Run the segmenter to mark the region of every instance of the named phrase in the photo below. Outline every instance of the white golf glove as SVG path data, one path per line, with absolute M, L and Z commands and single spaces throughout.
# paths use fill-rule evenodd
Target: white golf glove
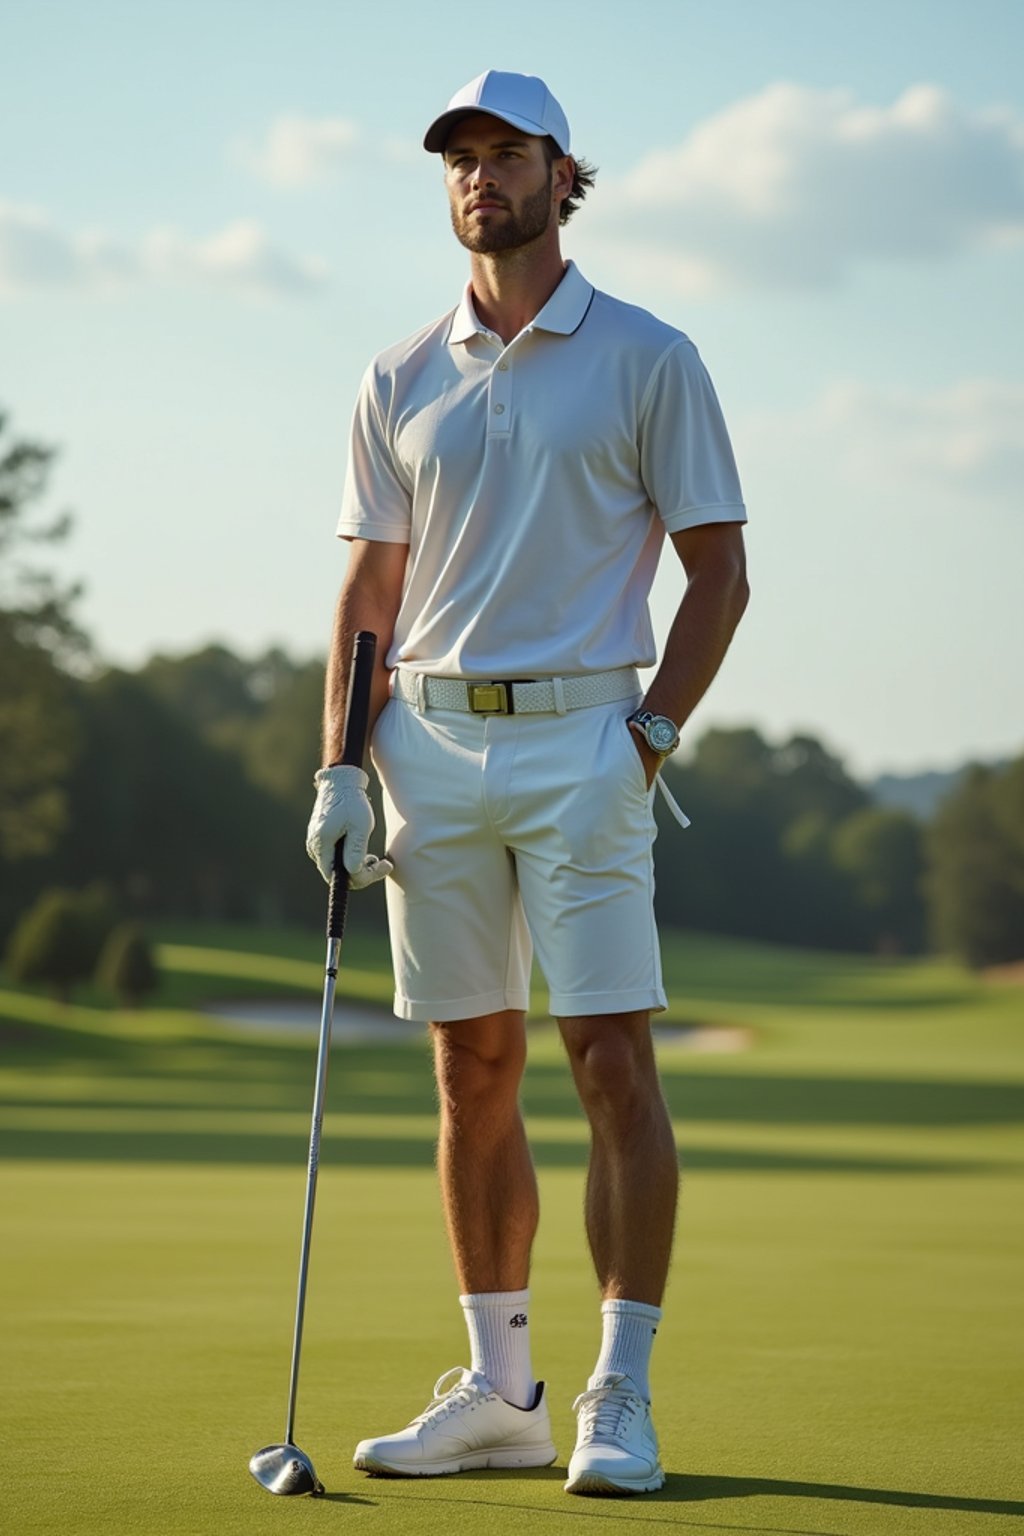
M 307 833 L 306 850 L 328 884 L 332 875 L 336 843 L 344 836 L 343 862 L 349 876 L 349 889 L 359 890 L 384 878 L 393 871 L 393 863 L 386 858 L 378 858 L 368 853 L 367 845 L 375 824 L 374 812 L 366 792 L 369 777 L 363 769 L 348 765 L 336 765 L 318 770 L 314 776 L 317 794 Z

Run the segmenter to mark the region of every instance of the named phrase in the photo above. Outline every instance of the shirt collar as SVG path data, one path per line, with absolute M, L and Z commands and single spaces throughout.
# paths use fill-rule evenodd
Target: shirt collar
M 581 324 L 593 299 L 595 289 L 582 275 L 572 260 L 566 263 L 565 273 L 557 288 L 532 322 L 531 327 L 562 335 L 571 335 Z M 467 342 L 474 334 L 486 332 L 477 316 L 472 301 L 472 287 L 469 281 L 453 315 L 448 335 L 449 345 Z

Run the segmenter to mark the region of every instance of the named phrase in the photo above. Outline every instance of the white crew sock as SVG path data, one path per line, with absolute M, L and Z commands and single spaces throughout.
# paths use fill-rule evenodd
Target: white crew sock
M 589 1385 L 594 1385 L 598 1378 L 611 1374 L 623 1374 L 633 1381 L 646 1401 L 650 1402 L 649 1365 L 653 1342 L 662 1313 L 659 1307 L 622 1299 L 604 1300 L 601 1308 L 603 1329 L 602 1348 Z
M 532 1371 L 529 1334 L 529 1290 L 499 1293 L 481 1293 L 459 1296 L 466 1318 L 471 1348 L 471 1369 L 485 1376 L 503 1399 L 521 1408 L 533 1408 L 537 1386 Z

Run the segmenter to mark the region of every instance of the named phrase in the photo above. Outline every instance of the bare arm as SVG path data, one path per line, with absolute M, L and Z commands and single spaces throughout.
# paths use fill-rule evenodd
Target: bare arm
M 372 689 L 368 737 L 388 695 L 388 672 L 383 662 L 391 643 L 402 592 L 408 554 L 408 545 L 359 539 L 352 541 L 348 567 L 337 604 L 326 676 L 322 761 L 325 766 L 341 761 L 345 708 L 354 637 L 361 630 L 370 630 L 377 635 L 376 665 Z
M 742 526 L 734 523 L 707 524 L 670 535 L 686 574 L 687 586 L 667 639 L 662 660 L 646 696 L 644 708 L 669 717 L 681 728 L 704 695 L 721 665 L 749 599 Z M 651 782 L 660 761 L 640 737 L 636 739 Z

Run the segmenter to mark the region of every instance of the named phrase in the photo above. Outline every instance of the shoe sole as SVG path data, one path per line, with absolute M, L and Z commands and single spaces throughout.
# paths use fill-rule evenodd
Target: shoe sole
M 413 1465 L 388 1462 L 373 1454 L 365 1453 L 354 1458 L 353 1467 L 371 1476 L 390 1477 L 425 1477 L 451 1475 L 466 1471 L 488 1469 L 524 1469 L 550 1466 L 556 1459 L 557 1453 L 554 1444 L 548 1446 L 518 1451 L 509 1449 L 486 1451 L 436 1463 Z
M 633 1481 L 616 1481 L 598 1472 L 584 1472 L 563 1486 L 566 1493 L 588 1496 L 619 1497 L 657 1491 L 663 1487 L 665 1480 L 664 1471 L 660 1468 L 650 1478 Z

